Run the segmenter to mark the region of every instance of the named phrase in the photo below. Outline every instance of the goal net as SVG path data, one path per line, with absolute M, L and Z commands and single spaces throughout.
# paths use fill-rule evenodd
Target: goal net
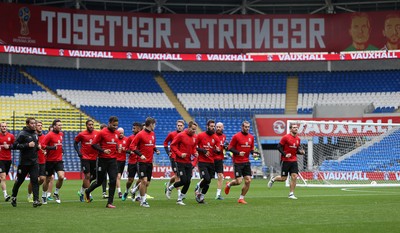
M 329 187 L 347 187 L 370 186 L 400 186 L 400 124 L 370 123 L 338 122 L 318 121 L 288 121 L 288 133 L 290 124 L 295 123 L 299 125 L 298 136 L 300 137 L 302 147 L 306 150 L 306 155 L 298 155 L 299 176 L 300 178 L 297 182 L 299 186 L 318 187 L 322 186 Z

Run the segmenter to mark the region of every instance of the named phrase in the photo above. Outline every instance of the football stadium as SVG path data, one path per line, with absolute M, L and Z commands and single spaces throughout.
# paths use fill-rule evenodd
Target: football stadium
M 317 0 L 231 0 L 227 1 L 145 0 L 5 0 L 0 2 L 0 182 L 3 194 L 0 198 L 0 208 L 3 218 L 1 232 L 312 232 L 400 232 L 398 213 L 400 206 L 400 0 L 375 1 Z

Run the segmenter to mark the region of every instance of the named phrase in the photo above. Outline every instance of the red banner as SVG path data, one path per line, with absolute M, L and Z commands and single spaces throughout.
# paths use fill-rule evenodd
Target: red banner
M 357 180 L 366 181 L 380 181 L 395 180 L 400 181 L 400 172 L 369 172 L 353 171 L 345 172 L 327 171 L 322 172 L 301 172 L 302 177 L 307 180 L 344 180 L 353 181 Z M 165 167 L 155 166 L 153 169 L 153 178 L 167 178 L 166 173 L 169 167 Z M 73 180 L 77 180 L 82 179 L 83 176 L 78 172 L 66 172 L 65 175 L 66 179 Z M 230 176 L 232 178 L 234 177 L 233 168 L 232 166 L 225 166 L 224 171 L 224 177 Z
M 168 178 L 172 176 L 173 175 L 172 170 L 170 166 L 155 166 L 153 167 L 152 176 L 154 178 Z M 229 176 L 232 178 L 234 178 L 234 173 L 233 166 L 228 166 L 224 165 L 224 175 L 225 177 Z M 193 170 L 192 178 L 200 179 L 200 175 L 197 167 L 196 166 Z
M 172 170 L 170 166 L 153 166 L 152 177 L 157 179 L 160 178 L 162 179 L 171 177 L 173 175 Z M 66 179 L 72 180 L 76 180 L 83 179 L 83 174 L 80 173 L 82 172 L 65 172 L 65 175 Z M 234 178 L 234 173 L 233 166 L 228 166 L 224 165 L 224 176 Z M 200 179 L 199 173 L 197 167 L 194 167 L 192 177 L 198 179 Z M 126 168 L 125 171 L 123 175 L 122 174 L 122 178 L 127 179 L 127 178 Z M 12 175 L 14 180 L 16 178 L 16 174 L 13 174 L 11 171 L 10 174 L 7 178 L 9 179 L 9 176 Z
M 277 117 L 265 118 L 261 117 L 257 117 L 256 119 L 258 131 L 260 137 L 281 137 L 287 133 L 287 121 L 290 120 L 321 121 L 344 122 L 344 123 L 349 122 L 358 123 L 362 122 L 369 123 L 400 123 L 400 116 L 384 116 L 374 117 L 352 118 L 309 118 L 300 116 L 295 118 Z M 357 135 L 363 133 L 370 133 L 374 134 L 381 133 L 386 131 L 386 127 L 380 126 L 354 126 L 350 127 L 341 125 L 340 127 L 331 127 L 324 125 L 317 125 L 308 128 L 303 126 L 299 132 L 299 136 L 304 132 L 312 135 L 317 136 L 321 134 L 335 136 L 352 136 Z
M 380 181 L 400 181 L 400 172 L 373 172 L 351 171 L 345 172 L 331 171 L 322 171 L 318 172 L 301 172 L 302 177 L 307 180 L 320 180 L 343 181 L 364 181 L 363 183 L 367 182 L 378 181 L 377 184 Z
M 82 58 L 93 58 L 116 59 L 141 60 L 181 61 L 204 61 L 227 62 L 258 62 L 303 61 L 331 61 L 340 60 L 347 61 L 351 60 L 382 59 L 395 59 L 400 58 L 400 52 L 394 51 L 375 51 L 355 52 L 335 54 L 311 53 L 281 53 L 277 54 L 271 53 L 267 55 L 231 54 L 180 54 L 158 53 L 123 52 L 101 51 L 62 49 L 43 48 L 22 46 L 0 45 L 0 53 L 10 53 L 32 55 L 57 56 L 59 57 Z
M 81 56 L 79 51 L 83 50 L 96 51 L 124 51 L 122 58 L 128 57 L 126 53 L 131 51 L 157 53 L 228 54 L 279 52 L 332 52 L 362 50 L 397 49 L 399 41 L 398 28 L 400 24 L 400 19 L 396 11 L 360 13 L 353 14 L 347 13 L 331 15 L 322 14 L 306 15 L 190 15 L 154 14 L 88 11 L 6 3 L 0 3 L 0 43 L 10 45 L 25 46 L 41 48 L 60 48 L 73 51 L 70 56 Z M 304 60 L 303 55 L 291 55 L 272 57 L 264 56 L 268 59 Z M 309 59 L 320 60 L 325 60 L 320 56 L 315 56 Z M 92 56 L 90 52 L 82 52 L 88 56 Z M 107 53 L 100 56 L 109 56 Z

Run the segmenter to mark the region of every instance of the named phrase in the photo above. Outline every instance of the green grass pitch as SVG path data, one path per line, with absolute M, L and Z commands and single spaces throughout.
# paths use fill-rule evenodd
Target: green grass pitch
M 117 209 L 105 209 L 106 201 L 101 198 L 101 186 L 93 192 L 94 201 L 90 203 L 81 203 L 76 195 L 82 181 L 66 180 L 60 192 L 62 203 L 58 204 L 51 200 L 48 204 L 34 209 L 26 198 L 26 181 L 20 190 L 18 197 L 18 206 L 14 208 L 2 199 L 0 204 L 1 220 L 0 232 L 51 232 L 55 233 L 64 232 L 179 232 L 265 232 L 294 233 L 349 232 L 353 233 L 378 232 L 400 232 L 400 188 L 349 188 L 345 190 L 338 188 L 310 188 L 298 187 L 295 193 L 299 200 L 291 200 L 287 198 L 288 188 L 282 183 L 275 183 L 272 189 L 266 188 L 267 180 L 255 179 L 246 198 L 247 206 L 236 203 L 240 193 L 241 186 L 232 187 L 231 192 L 228 196 L 224 194 L 225 200 L 215 200 L 216 184 L 214 179 L 206 197 L 207 205 L 197 204 L 194 198 L 194 187 L 197 180 L 193 180 L 186 199 L 186 206 L 176 206 L 176 190 L 173 191 L 171 200 L 167 200 L 164 194 L 164 180 L 153 180 L 147 192 L 156 198 L 148 201 L 151 208 L 144 208 L 139 206 L 138 202 L 133 202 L 129 199 L 124 202 L 117 198 L 113 201 Z M 8 180 L 7 185 L 10 194 L 13 182 Z M 123 188 L 126 181 L 122 181 Z

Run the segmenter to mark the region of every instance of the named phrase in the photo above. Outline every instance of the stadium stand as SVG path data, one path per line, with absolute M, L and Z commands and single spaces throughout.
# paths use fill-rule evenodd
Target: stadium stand
M 228 140 L 236 133 L 240 130 L 240 125 L 243 120 L 251 121 L 255 114 L 283 114 L 285 106 L 286 76 L 284 73 L 248 73 L 244 74 L 238 73 L 227 73 L 217 72 L 213 73 L 195 72 L 169 72 L 163 74 L 163 76 L 180 101 L 199 124 L 204 127 L 208 119 L 214 119 L 223 122 L 225 126 L 225 130 Z M 260 165 L 261 161 L 252 161 L 255 166 Z M 252 128 L 250 133 L 254 134 Z M 226 161 L 227 164 L 232 161 Z
M 131 123 L 135 121 L 143 122 L 147 116 L 155 117 L 158 121 L 156 129 L 157 144 L 161 145 L 168 132 L 174 129 L 175 121 L 181 118 L 172 104 L 154 80 L 154 72 L 105 71 L 101 70 L 78 70 L 54 68 L 27 67 L 26 71 L 52 90 L 90 116 L 101 122 L 107 122 L 110 112 L 120 118 L 120 126 L 124 128 L 128 136 L 130 133 Z M 188 111 L 203 128 L 206 121 L 211 118 L 224 122 L 226 126 L 226 133 L 229 138 L 240 129 L 240 125 L 243 120 L 251 120 L 254 114 L 283 113 L 285 96 L 285 74 L 271 74 L 269 79 L 265 79 L 265 74 L 258 73 L 254 74 L 218 73 L 168 73 L 163 76 Z M 212 90 L 216 83 L 226 83 L 224 94 L 214 94 Z M 169 165 L 166 156 L 163 152 L 159 159 L 155 162 L 163 165 Z M 204 108 L 194 104 L 201 104 L 206 105 L 210 98 L 215 99 L 213 108 Z M 194 84 L 196 88 L 195 94 L 179 92 Z M 191 78 L 182 80 L 183 75 Z M 207 101 L 196 101 L 196 99 L 205 100 Z M 243 108 L 248 109 L 243 112 Z
M 175 123 L 177 119 L 181 119 L 181 117 L 155 80 L 153 72 L 121 71 L 101 70 L 85 69 L 81 70 L 54 68 L 27 67 L 26 70 L 38 80 L 84 112 L 100 122 L 104 123 L 108 123 L 108 118 L 112 115 L 118 116 L 119 120 L 119 126 L 125 129 L 125 135 L 131 135 L 132 122 L 144 122 L 147 116 L 154 117 L 157 121 L 157 125 L 155 130 L 156 136 L 156 144 L 161 146 L 169 131 L 175 130 Z M 157 165 L 169 165 L 169 160 L 164 150 L 160 149 L 162 155 L 154 157 Z
M 365 172 L 382 171 L 400 171 L 400 154 L 395 152 L 398 152 L 400 148 L 400 145 L 392 143 L 400 136 L 400 130 L 393 131 L 395 132 L 388 133 L 382 138 L 380 140 L 364 144 L 366 145 L 361 147 L 353 154 L 351 154 L 342 160 L 324 160 L 321 165 L 320 168 L 321 171 L 361 171 Z
M 299 75 L 298 113 L 301 114 L 311 114 L 313 109 L 314 104 L 336 104 L 340 105 L 353 104 L 366 104 L 373 103 L 375 109 L 374 113 L 388 113 L 396 111 L 400 105 L 400 79 L 398 75 L 398 71 L 359 71 L 355 72 L 314 72 L 300 73 Z
M 79 111 L 64 101 L 48 92 L 21 74 L 15 66 L 1 65 L 0 68 L 1 81 L 0 83 L 2 92 L 0 98 L 2 105 L 2 109 L 0 117 L 2 121 L 10 122 L 16 120 L 15 128 L 19 129 L 25 126 L 25 120 L 27 116 L 31 116 L 36 117 L 41 120 L 45 126 L 50 125 L 53 120 L 57 118 L 62 119 L 64 126 L 64 130 L 73 130 L 79 129 L 79 125 L 81 121 L 82 115 Z
M 52 94 L 19 73 L 19 68 L 7 65 L 0 65 L 2 91 L 1 95 L 2 111 L 1 120 L 11 122 L 14 113 L 18 122 L 23 122 L 15 128 L 22 128 L 24 120 L 28 115 L 44 120 L 46 127 L 54 118 L 62 118 L 65 137 L 65 158 L 67 171 L 79 171 L 79 160 L 74 151 L 72 141 L 79 131 L 84 130 L 84 122 L 89 116 L 99 122 L 107 122 L 110 115 L 117 115 L 120 119 L 120 126 L 125 129 L 126 135 L 130 135 L 132 121 L 143 122 L 146 117 L 151 116 L 157 119 L 157 126 L 155 130 L 157 137 L 156 145 L 161 145 L 167 134 L 174 129 L 176 120 L 182 118 L 155 80 L 156 72 L 80 69 L 27 67 L 25 71 L 59 96 Z M 165 80 L 184 107 L 203 129 L 208 119 L 224 122 L 228 140 L 238 131 L 243 120 L 251 120 L 254 114 L 284 114 L 286 94 L 286 81 L 289 73 L 231 73 L 217 72 L 213 73 L 197 72 L 167 72 L 162 74 Z M 399 107 L 399 80 L 394 71 L 382 72 L 326 72 L 305 72 L 299 74 L 298 113 L 312 113 L 313 103 L 356 103 L 373 102 L 376 107 L 375 112 L 393 112 Z M 160 165 L 170 165 L 167 156 L 162 149 L 162 156 L 156 156 L 155 164 Z M 320 167 L 326 170 L 337 168 L 336 163 L 328 160 Z M 378 85 L 373 77 L 381 74 L 385 81 Z M 253 165 L 260 166 L 261 160 L 252 160 Z M 231 166 L 231 160 L 227 159 L 226 164 Z M 342 160 L 341 164 L 348 163 Z M 255 134 L 252 127 L 251 133 Z
M 13 127 L 9 129 L 14 135 L 18 135 L 19 131 L 25 126 L 25 121 L 27 117 L 33 117 L 42 121 L 45 129 L 50 125 L 54 119 L 61 119 L 63 124 L 64 138 L 65 142 L 64 147 L 65 154 L 64 158 L 67 171 L 80 171 L 79 160 L 74 151 L 72 141 L 77 132 L 81 130 L 87 117 L 79 111 L 66 102 L 48 92 L 20 73 L 18 66 L 0 65 L 0 86 L 1 90 L 0 100 L 1 104 L 0 119 L 10 124 L 12 121 Z M 19 155 L 19 151 L 14 151 L 15 164 L 18 164 Z

